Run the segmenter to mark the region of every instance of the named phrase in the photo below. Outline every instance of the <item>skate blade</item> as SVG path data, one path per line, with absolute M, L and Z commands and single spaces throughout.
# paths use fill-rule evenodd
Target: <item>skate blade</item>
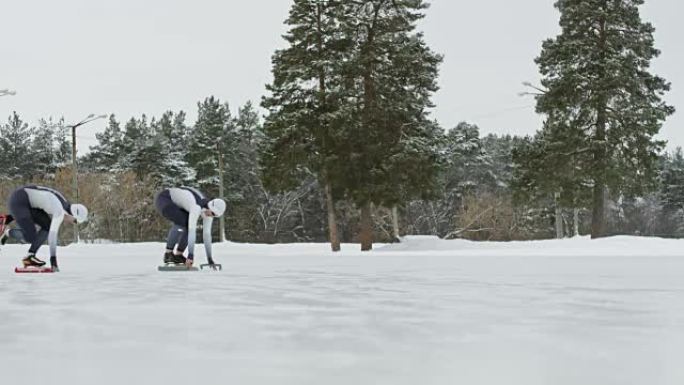
M 208 269 L 216 271 L 222 271 L 222 265 L 220 264 L 203 264 L 199 267 L 203 270 Z
M 15 273 L 52 273 L 56 272 L 53 268 L 49 267 L 41 267 L 29 266 L 27 267 L 16 267 L 15 269 Z
M 184 265 L 165 265 L 163 266 L 158 266 L 158 271 L 163 272 L 175 272 L 192 271 L 196 271 L 200 270 L 196 267 L 188 267 Z

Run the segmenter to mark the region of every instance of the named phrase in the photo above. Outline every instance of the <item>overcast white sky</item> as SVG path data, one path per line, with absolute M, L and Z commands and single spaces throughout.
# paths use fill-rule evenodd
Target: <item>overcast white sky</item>
M 0 98 L 0 118 L 4 121 L 13 109 L 32 124 L 42 117 L 63 116 L 69 121 L 76 121 L 89 114 L 115 113 L 121 121 L 142 114 L 158 116 L 165 110 L 186 110 L 192 123 L 195 118 L 196 102 L 212 94 L 236 107 L 249 100 L 258 103 L 270 78 L 270 57 L 275 49 L 283 45 L 281 37 L 291 0 L 0 0 L 0 88 L 17 89 L 17 96 Z M 445 55 L 434 115 L 446 129 L 464 120 L 478 124 L 484 133 L 532 134 L 540 125 L 540 118 L 534 113 L 533 100 L 517 96 L 523 90 L 522 81 L 536 81 L 539 76 L 533 60 L 538 55 L 542 40 L 558 33 L 558 15 L 551 0 L 492 0 L 470 1 L 434 0 L 421 27 L 434 50 Z M 654 69 L 673 83 L 673 90 L 666 99 L 684 112 L 684 25 L 680 20 L 684 7 L 678 0 L 647 0 L 641 15 L 657 27 L 656 43 L 664 53 L 654 64 Z M 678 113 L 667 122 L 661 136 L 670 141 L 670 147 L 684 146 L 683 120 Z M 93 144 L 94 133 L 105 125 L 102 121 L 80 130 L 81 148 Z

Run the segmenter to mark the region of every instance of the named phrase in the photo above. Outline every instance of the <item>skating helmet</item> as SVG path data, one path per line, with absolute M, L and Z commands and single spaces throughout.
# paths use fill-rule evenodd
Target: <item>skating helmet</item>
M 212 212 L 215 216 L 220 217 L 225 213 L 226 208 L 226 204 L 224 200 L 220 199 L 213 199 L 208 203 L 208 207 Z
M 76 219 L 77 223 L 83 223 L 87 221 L 88 217 L 88 211 L 87 209 L 84 205 L 80 204 L 72 204 L 70 208 L 71 210 L 71 215 Z

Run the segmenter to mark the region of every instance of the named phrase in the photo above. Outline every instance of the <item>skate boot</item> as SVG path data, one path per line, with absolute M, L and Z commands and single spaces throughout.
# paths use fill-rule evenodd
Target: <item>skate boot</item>
M 173 254 L 172 259 L 172 263 L 178 265 L 184 265 L 186 262 L 186 258 L 181 254 L 182 255 Z
M 22 262 L 25 268 L 28 267 L 42 267 L 46 265 L 46 262 L 43 261 L 38 258 L 34 255 L 30 254 L 30 255 L 23 259 Z
M 164 263 L 167 265 L 180 265 L 185 264 L 186 260 L 186 258 L 182 255 L 176 255 L 175 253 L 171 252 L 166 252 L 164 255 Z
M 174 256 L 173 252 L 167 252 L 169 251 L 165 252 L 163 259 L 164 264 L 172 264 L 173 262 L 173 256 Z

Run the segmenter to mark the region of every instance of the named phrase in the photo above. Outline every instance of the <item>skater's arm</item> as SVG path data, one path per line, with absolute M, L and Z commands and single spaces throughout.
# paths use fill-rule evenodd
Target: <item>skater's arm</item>
M 213 264 L 212 251 L 212 228 L 213 218 L 210 216 L 203 215 L 203 238 L 207 260 L 208 264 Z
M 50 252 L 50 257 L 56 257 L 57 244 L 58 236 L 58 232 L 61 225 L 64 220 L 64 213 L 62 213 L 57 215 L 53 215 L 52 218 L 49 231 L 48 240 Z
M 194 250 L 196 239 L 196 230 L 197 224 L 201 211 L 200 206 L 196 206 L 189 211 L 188 228 L 188 259 L 194 260 Z
M 58 237 L 59 230 L 67 215 L 68 215 L 64 209 L 62 203 L 54 194 L 47 192 L 43 192 L 45 199 L 45 207 L 42 209 L 47 212 L 51 217 L 51 222 L 48 237 L 48 241 L 50 252 L 50 257 L 56 257 Z

